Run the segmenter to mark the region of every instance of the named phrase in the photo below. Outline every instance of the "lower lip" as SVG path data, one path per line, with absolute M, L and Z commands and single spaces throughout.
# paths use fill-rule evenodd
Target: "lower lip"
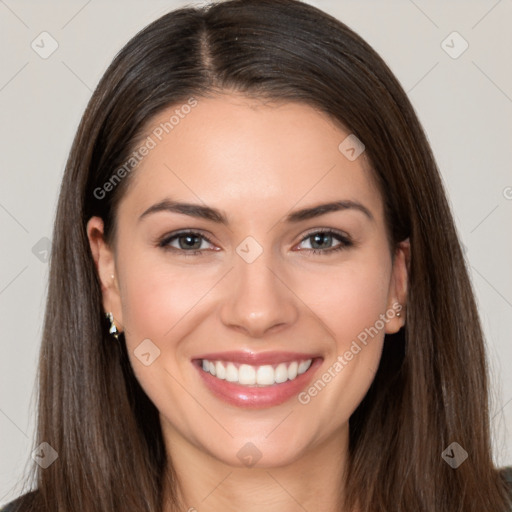
M 251 386 L 244 386 L 214 377 L 210 373 L 203 370 L 199 363 L 195 365 L 198 370 L 203 381 L 212 393 L 222 400 L 236 407 L 258 409 L 271 407 L 279 405 L 285 402 L 294 396 L 298 395 L 311 381 L 316 369 L 322 364 L 322 358 L 315 358 L 309 369 L 304 373 L 291 380 L 281 383 L 263 387 Z

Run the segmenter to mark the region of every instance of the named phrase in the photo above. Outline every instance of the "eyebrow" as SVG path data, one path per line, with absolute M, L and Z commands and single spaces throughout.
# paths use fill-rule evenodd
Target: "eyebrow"
M 140 215 L 139 221 L 148 215 L 160 212 L 167 212 L 176 213 L 207 220 L 224 225 L 229 225 L 228 219 L 221 211 L 214 208 L 197 204 L 191 203 L 178 202 L 167 198 L 151 206 Z M 291 223 L 296 223 L 323 215 L 332 212 L 348 210 L 353 210 L 361 212 L 372 221 L 375 220 L 369 209 L 359 202 L 350 200 L 339 200 L 310 207 L 295 211 L 289 214 L 285 217 L 284 222 Z

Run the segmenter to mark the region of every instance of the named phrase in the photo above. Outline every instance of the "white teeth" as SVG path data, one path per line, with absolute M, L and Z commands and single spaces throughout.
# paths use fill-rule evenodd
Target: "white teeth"
M 281 363 L 276 366 L 269 365 L 255 366 L 244 364 L 237 366 L 231 362 L 202 360 L 202 366 L 203 370 L 220 379 L 248 386 L 269 386 L 286 382 L 288 380 L 293 380 L 308 370 L 312 363 L 312 358 L 304 361 L 293 361 L 289 363 Z
M 246 385 L 254 385 L 256 382 L 256 372 L 255 368 L 251 366 L 246 364 L 241 364 L 238 370 L 239 374 L 239 379 L 238 377 L 239 384 Z
M 261 366 L 257 369 L 256 376 L 256 381 L 258 385 L 262 385 L 266 386 L 274 384 L 275 380 L 274 379 L 274 370 L 272 366 L 268 365 L 263 365 L 265 366 Z
M 288 368 L 288 379 L 291 380 L 295 379 L 297 377 L 298 363 L 296 362 L 292 362 Z
M 238 370 L 233 363 L 228 363 L 226 369 L 226 380 L 230 382 L 238 382 Z M 204 365 L 203 368 L 204 370 Z
M 282 383 L 288 380 L 288 370 L 286 364 L 282 363 L 277 366 L 277 367 L 275 371 L 275 382 L 278 383 Z
M 310 359 L 311 360 L 303 361 L 301 362 L 298 367 L 298 373 L 299 375 L 306 372 L 309 368 L 311 366 L 312 360 Z
M 215 366 L 216 370 L 216 376 L 220 379 L 225 379 L 226 377 L 226 370 L 223 364 L 219 361 L 217 361 Z

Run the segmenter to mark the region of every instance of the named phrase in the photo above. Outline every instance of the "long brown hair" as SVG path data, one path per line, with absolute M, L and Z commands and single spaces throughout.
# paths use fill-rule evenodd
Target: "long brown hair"
M 34 465 L 32 477 L 37 489 L 19 510 L 105 512 L 155 512 L 162 509 L 164 474 L 174 478 L 171 460 L 166 457 L 157 411 L 134 377 L 123 343 L 113 343 L 105 323 L 100 287 L 86 233 L 86 223 L 94 214 L 103 218 L 108 240 L 114 235 L 116 206 L 130 181 L 130 174 L 102 197 L 96 192 L 125 164 L 149 121 L 165 108 L 226 90 L 264 98 L 308 103 L 349 128 L 364 144 L 385 203 L 390 242 L 394 246 L 409 236 L 411 247 L 406 327 L 396 334 L 385 338 L 381 362 L 372 387 L 350 419 L 350 445 L 345 506 L 348 512 L 358 503 L 361 512 L 392 511 L 457 512 L 505 511 L 510 504 L 501 475 L 493 465 L 489 432 L 488 377 L 482 332 L 466 266 L 437 167 L 423 131 L 405 92 L 384 62 L 370 46 L 344 24 L 312 6 L 293 0 L 234 0 L 196 8 L 184 8 L 166 14 L 137 34 L 117 55 L 92 95 L 75 137 L 62 182 L 54 230 L 47 304 L 39 367 L 38 431 L 35 445 L 47 441 L 60 456 L 47 470 Z M 468 459 L 455 470 L 440 455 L 454 441 L 468 453 Z

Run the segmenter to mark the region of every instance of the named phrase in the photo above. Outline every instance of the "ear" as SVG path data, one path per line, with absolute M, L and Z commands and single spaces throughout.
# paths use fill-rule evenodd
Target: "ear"
M 399 243 L 395 251 L 395 255 L 389 289 L 387 311 L 394 312 L 394 317 L 390 316 L 390 320 L 386 324 L 385 332 L 388 334 L 397 333 L 405 324 L 408 282 L 408 276 L 410 264 L 410 242 L 408 238 Z M 395 316 L 398 312 L 400 316 Z
M 99 217 L 91 217 L 87 224 L 87 233 L 90 246 L 97 272 L 100 281 L 102 293 L 102 301 L 105 312 L 112 312 L 114 317 L 114 321 L 119 331 L 123 331 L 122 324 L 122 311 L 116 271 L 114 253 L 104 239 L 104 225 L 103 220 Z

